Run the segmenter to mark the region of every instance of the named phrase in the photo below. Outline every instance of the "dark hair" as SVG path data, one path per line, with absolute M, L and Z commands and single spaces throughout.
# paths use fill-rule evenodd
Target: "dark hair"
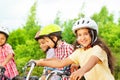
M 55 44 L 54 47 L 55 49 L 57 46 L 57 42 L 62 39 L 61 35 L 61 31 L 57 31 L 59 32 L 55 32 L 48 35 L 49 37 L 54 43 Z M 52 39 L 56 36 L 57 37 L 57 41 L 55 41 Z
M 39 39 L 44 39 L 44 37 L 49 37 L 46 35 L 42 35 L 34 38 L 37 42 Z
M 97 39 L 93 44 L 92 42 L 91 47 L 96 46 L 94 45 L 98 45 L 106 52 L 108 60 L 108 65 L 110 69 L 112 74 L 113 74 L 114 70 L 114 57 L 113 57 L 111 52 L 107 45 L 99 38 L 97 36 L 97 32 L 94 30 L 93 29 L 94 35 L 95 37 L 96 35 Z M 81 47 L 80 44 L 79 45 L 77 41 L 76 41 L 72 44 L 74 45 L 74 49 L 80 48 Z M 94 36 L 92 35 L 90 30 L 92 29 L 89 29 L 89 31 L 91 38 Z
M 6 37 L 6 39 L 10 36 L 5 33 L 0 31 L 0 33 L 4 34 Z
M 5 33 L 0 31 L 0 33 L 4 34 L 6 38 L 5 42 L 1 45 L 0 46 L 2 46 L 7 42 L 9 35 L 8 35 Z
M 59 39 L 57 40 L 62 39 L 62 35 L 61 37 L 62 32 L 60 31 L 57 32 L 55 32 L 48 35 L 49 36 L 52 38 L 52 36 L 55 36 Z
M 106 52 L 108 60 L 108 65 L 110 69 L 112 74 L 113 74 L 114 70 L 114 58 L 111 51 L 110 50 L 106 44 L 99 38 L 97 40 L 93 45 L 93 46 L 98 45 Z

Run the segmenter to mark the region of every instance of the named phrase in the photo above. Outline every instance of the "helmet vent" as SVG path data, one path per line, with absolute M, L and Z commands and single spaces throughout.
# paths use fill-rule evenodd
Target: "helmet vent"
M 79 25 L 79 22 L 77 22 L 77 25 Z
M 81 28 L 89 28 L 97 31 L 97 35 L 98 33 L 98 26 L 96 22 L 90 18 L 85 17 L 87 18 L 82 18 L 76 21 L 75 24 L 74 24 L 72 29 L 75 34 L 76 34 L 76 30 L 80 29 Z
M 85 22 L 83 19 L 82 24 Z
M 89 21 L 86 22 L 89 23 Z

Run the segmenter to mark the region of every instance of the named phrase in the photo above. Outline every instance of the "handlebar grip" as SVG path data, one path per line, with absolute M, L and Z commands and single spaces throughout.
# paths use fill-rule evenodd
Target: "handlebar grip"
M 5 70 L 6 71 L 5 67 L 1 66 L 0 67 L 0 74 L 4 74 Z
M 32 66 L 30 65 L 34 64 L 34 66 L 36 66 L 36 62 L 35 61 L 31 61 L 27 63 L 27 66 Z

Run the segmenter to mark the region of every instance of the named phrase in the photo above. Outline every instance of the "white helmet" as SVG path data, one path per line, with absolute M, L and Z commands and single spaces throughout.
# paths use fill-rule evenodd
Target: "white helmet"
M 78 20 L 77 20 L 73 26 L 73 28 L 72 28 L 74 35 L 75 33 L 75 31 L 81 28 L 88 28 L 96 30 L 98 34 L 98 26 L 95 21 L 90 18 L 82 18 Z
M 9 32 L 6 27 L 1 27 L 0 25 L 0 32 L 1 32 L 7 35 L 8 36 L 9 36 Z

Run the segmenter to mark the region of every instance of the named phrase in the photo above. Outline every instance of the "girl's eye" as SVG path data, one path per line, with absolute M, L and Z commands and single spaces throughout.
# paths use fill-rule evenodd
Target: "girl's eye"
M 47 39 L 46 42 L 49 42 Z
M 84 33 L 84 35 L 89 35 L 89 33 Z
M 90 34 L 86 32 L 86 33 L 76 35 L 79 36 L 84 35 L 88 35 Z
M 3 38 L 1 38 L 1 40 L 6 40 Z
M 81 34 L 78 34 L 77 37 L 81 36 Z

